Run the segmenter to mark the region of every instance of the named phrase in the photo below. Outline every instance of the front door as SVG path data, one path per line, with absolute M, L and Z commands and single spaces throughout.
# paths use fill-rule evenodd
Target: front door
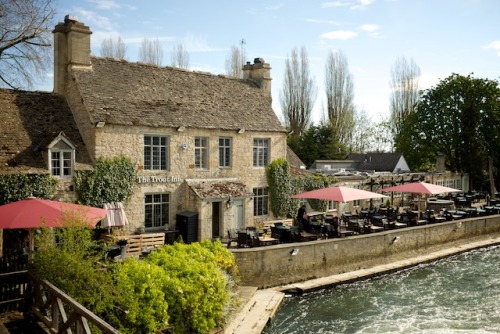
M 235 220 L 235 224 L 237 229 L 244 229 L 245 227 L 244 207 L 243 200 L 234 200 L 233 207 Z
M 212 238 L 222 237 L 223 233 L 221 233 L 221 202 L 212 202 Z

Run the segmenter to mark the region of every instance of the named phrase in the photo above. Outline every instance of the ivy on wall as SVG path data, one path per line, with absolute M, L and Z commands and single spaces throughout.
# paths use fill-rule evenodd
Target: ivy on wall
M 269 196 L 270 208 L 276 217 L 283 217 L 294 218 L 301 201 L 300 199 L 295 199 L 289 198 L 293 195 L 299 193 L 316 189 L 320 189 L 331 185 L 336 181 L 335 177 L 318 175 L 301 175 L 293 176 L 288 162 L 283 157 L 272 162 L 266 168 L 266 175 L 269 188 Z M 320 200 L 308 200 L 309 205 L 315 210 L 324 211 L 328 202 Z
M 6 204 L 33 196 L 34 197 L 48 199 L 52 198 L 55 193 L 57 182 L 59 181 L 48 174 L 4 174 L 0 176 L 0 205 Z
M 75 174 L 75 184 L 78 201 L 82 204 L 97 207 L 103 207 L 104 203 L 119 202 L 126 202 L 132 193 L 136 177 L 136 173 L 135 166 L 129 158 L 123 156 L 119 156 L 112 159 L 98 158 L 92 170 L 88 171 L 77 171 Z

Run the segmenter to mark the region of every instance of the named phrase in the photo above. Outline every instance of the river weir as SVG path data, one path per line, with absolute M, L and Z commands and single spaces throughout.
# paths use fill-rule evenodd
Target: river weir
M 264 334 L 285 333 L 500 333 L 500 274 L 497 267 L 500 262 L 500 246 L 493 246 L 452 256 L 429 263 L 419 265 L 401 271 L 347 284 L 338 285 L 332 288 L 319 290 L 297 297 L 291 296 L 285 299 L 270 325 L 265 329 Z

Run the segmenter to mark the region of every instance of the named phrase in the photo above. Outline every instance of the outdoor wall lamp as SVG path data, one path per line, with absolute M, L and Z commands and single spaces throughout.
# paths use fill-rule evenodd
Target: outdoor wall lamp
M 185 131 L 185 127 L 183 126 L 181 126 L 177 128 L 178 133 L 179 132 L 181 132 Z
M 96 128 L 100 128 L 104 127 L 105 123 L 104 121 L 100 121 L 96 123 L 95 126 Z
M 293 256 L 294 256 L 298 254 L 299 253 L 299 249 L 291 249 L 293 250 L 289 253 Z
M 229 198 L 227 202 L 226 203 L 227 208 L 231 208 L 233 204 L 233 201 L 231 196 L 229 196 Z
M 393 238 L 391 242 L 391 245 L 394 244 L 399 241 L 400 237 L 398 236 L 397 236 Z
M 239 129 L 238 129 L 237 133 L 239 134 L 243 134 L 245 131 L 245 129 L 243 128 Z

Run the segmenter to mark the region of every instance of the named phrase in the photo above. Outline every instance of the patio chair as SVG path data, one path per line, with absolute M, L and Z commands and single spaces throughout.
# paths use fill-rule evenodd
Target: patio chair
M 245 232 L 238 232 L 238 236 L 237 243 L 238 247 L 249 247 L 250 245 L 250 239 L 247 233 Z

